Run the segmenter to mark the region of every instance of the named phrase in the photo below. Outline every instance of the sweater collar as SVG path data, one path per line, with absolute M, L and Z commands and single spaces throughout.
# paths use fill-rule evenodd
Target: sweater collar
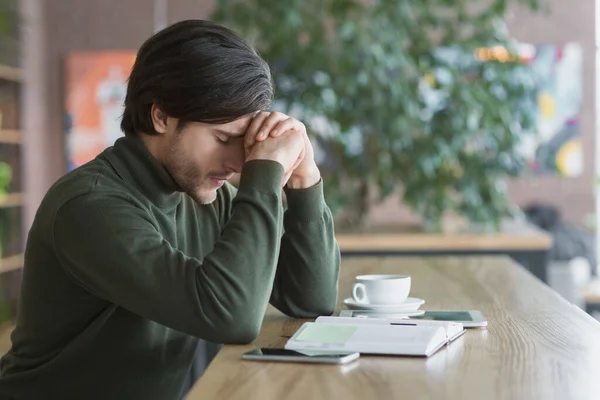
M 112 148 L 105 150 L 104 155 L 120 177 L 126 182 L 134 187 L 159 208 L 175 208 L 181 201 L 183 193 L 178 191 L 176 183 L 167 171 L 154 157 L 149 151 L 141 139 L 135 136 L 126 136 L 117 140 Z

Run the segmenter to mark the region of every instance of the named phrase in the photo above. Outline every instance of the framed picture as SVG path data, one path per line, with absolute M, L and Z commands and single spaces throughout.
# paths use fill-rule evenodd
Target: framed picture
M 75 52 L 68 55 L 66 61 L 66 88 L 65 121 L 67 166 L 68 170 L 74 169 L 93 159 L 106 148 L 112 145 L 122 134 L 120 126 L 127 86 L 127 80 L 134 63 L 136 55 L 136 51 L 101 51 L 99 52 Z

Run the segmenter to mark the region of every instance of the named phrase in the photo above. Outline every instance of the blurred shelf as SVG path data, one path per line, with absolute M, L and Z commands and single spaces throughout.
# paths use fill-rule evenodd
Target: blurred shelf
M 0 208 L 4 208 L 17 207 L 23 205 L 23 201 L 24 197 L 23 193 L 9 193 L 4 196 L 0 196 Z
M 22 134 L 20 130 L 0 130 L 0 143 L 15 144 L 20 144 L 22 140 Z
M 398 253 L 417 252 L 430 253 L 442 251 L 503 251 L 547 251 L 552 246 L 552 238 L 549 234 L 526 222 L 507 220 L 502 222 L 502 229 L 498 232 L 481 232 L 456 229 L 445 232 L 425 232 L 419 227 L 396 225 L 377 227 L 362 232 L 350 233 L 336 233 L 336 238 L 342 253 L 356 252 L 363 253 Z
M 0 79 L 3 79 L 12 81 L 16 82 L 20 82 L 22 78 L 22 70 L 18 68 L 4 65 L 0 65 Z
M 19 254 L 11 256 L 1 259 L 0 260 L 0 273 L 3 273 L 22 268 L 24 263 L 24 254 Z
M 15 321 L 11 320 L 0 324 L 0 354 L 4 355 L 9 351 L 11 347 L 11 343 L 10 336 L 15 327 Z

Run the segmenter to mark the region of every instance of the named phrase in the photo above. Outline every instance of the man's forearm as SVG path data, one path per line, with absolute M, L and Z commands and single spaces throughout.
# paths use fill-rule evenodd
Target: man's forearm
M 288 315 L 298 317 L 312 317 L 332 314 L 336 307 L 340 258 L 339 250 L 335 237 L 332 215 L 323 198 L 322 182 L 307 189 L 297 190 L 286 188 L 288 207 L 284 219 L 285 234 L 282 239 L 278 266 L 271 301 L 273 305 Z
M 78 196 L 61 207 L 54 219 L 53 242 L 62 267 L 80 286 L 100 298 L 123 307 L 136 314 L 176 330 L 214 342 L 243 343 L 253 340 L 260 328 L 275 275 L 279 249 L 278 242 L 283 232 L 280 182 L 284 173 L 281 167 L 273 162 L 257 162 L 244 167 L 239 192 L 232 204 L 232 214 L 214 248 L 201 260 L 185 254 L 166 240 L 157 229 L 145 211 L 127 196 L 117 191 L 96 193 Z M 81 232 L 89 233 L 82 237 Z

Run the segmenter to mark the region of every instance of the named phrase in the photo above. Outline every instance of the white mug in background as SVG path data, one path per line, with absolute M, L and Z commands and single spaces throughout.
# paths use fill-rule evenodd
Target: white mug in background
M 352 297 L 357 303 L 366 304 L 400 304 L 406 301 L 410 292 L 411 286 L 411 280 L 410 276 L 404 275 L 390 275 L 377 274 L 373 275 L 362 275 L 356 277 L 356 282 L 352 288 Z

